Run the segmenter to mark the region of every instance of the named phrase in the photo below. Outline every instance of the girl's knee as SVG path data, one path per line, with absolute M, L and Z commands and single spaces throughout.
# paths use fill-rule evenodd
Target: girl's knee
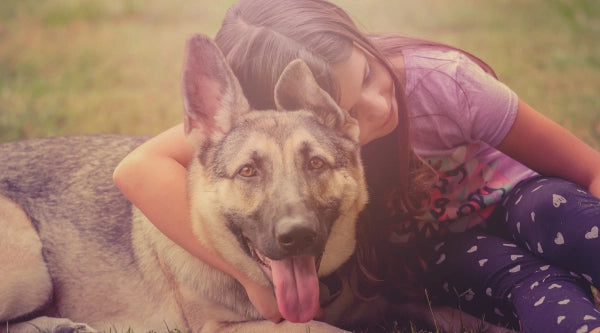
M 538 234 L 547 231 L 555 235 L 568 224 L 574 223 L 581 224 L 600 225 L 600 200 L 591 195 L 581 187 L 568 181 L 556 178 L 535 178 L 518 185 L 504 202 L 505 214 L 505 220 L 511 233 L 516 237 L 523 233 Z
M 532 211 L 545 212 L 552 214 L 561 213 L 565 210 L 569 212 L 583 208 L 581 204 L 590 205 L 598 205 L 600 200 L 587 192 L 585 188 L 571 182 L 558 178 L 547 178 L 542 177 L 530 179 L 516 186 L 504 202 L 506 210 L 509 214 L 518 216 L 522 214 L 528 214 Z

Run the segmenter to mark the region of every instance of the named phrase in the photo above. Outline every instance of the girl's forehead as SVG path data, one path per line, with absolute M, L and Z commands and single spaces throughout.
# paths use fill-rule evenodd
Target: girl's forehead
M 332 75 L 338 87 L 340 96 L 338 102 L 341 108 L 345 110 L 349 110 L 355 104 L 359 97 L 361 92 L 365 74 L 366 58 L 364 51 L 360 48 L 355 46 L 347 59 L 331 66 Z

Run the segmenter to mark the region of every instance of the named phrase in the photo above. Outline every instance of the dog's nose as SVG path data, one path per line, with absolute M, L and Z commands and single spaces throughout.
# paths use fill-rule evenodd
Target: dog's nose
M 317 236 L 317 231 L 312 227 L 310 223 L 297 219 L 290 218 L 280 221 L 277 230 L 277 241 L 282 249 L 292 255 L 301 254 L 315 244 Z

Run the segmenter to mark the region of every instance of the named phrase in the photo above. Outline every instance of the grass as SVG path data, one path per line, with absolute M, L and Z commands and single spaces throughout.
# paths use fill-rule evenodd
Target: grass
M 182 106 L 179 87 L 184 41 L 191 33 L 201 32 L 214 37 L 225 11 L 234 0 L 213 1 L 203 0 L 131 0 L 113 1 L 91 0 L 1 0 L 0 5 L 0 142 L 57 135 L 96 133 L 154 134 L 181 121 Z M 595 148 L 600 149 L 600 5 L 597 0 L 497 0 L 485 1 L 469 0 L 371 1 L 334 0 L 344 8 L 368 31 L 394 32 L 436 40 L 463 48 L 479 56 L 493 66 L 501 78 L 532 106 L 564 126 Z M 420 332 L 414 325 L 392 322 L 383 329 L 394 332 Z
M 182 106 L 179 85 L 184 41 L 191 33 L 202 32 L 214 37 L 225 11 L 234 0 L 215 1 L 199 0 L 126 0 L 110 2 L 99 0 L 3 0 L 0 4 L 0 142 L 36 137 L 89 133 L 117 133 L 154 134 L 181 121 Z M 493 66 L 501 78 L 528 103 L 566 127 L 595 148 L 600 148 L 600 50 L 600 2 L 593 0 L 533 0 L 521 1 L 499 0 L 482 2 L 474 0 L 370 1 L 337 0 L 367 31 L 395 32 L 437 40 L 458 46 L 477 54 Z

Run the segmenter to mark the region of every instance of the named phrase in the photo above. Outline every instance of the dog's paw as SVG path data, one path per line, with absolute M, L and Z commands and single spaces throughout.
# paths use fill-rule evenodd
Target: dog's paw
M 56 333 L 94 333 L 99 332 L 86 324 L 82 323 L 76 323 L 70 322 L 72 323 L 67 323 L 58 325 L 54 331 Z
M 82 323 L 76 323 L 66 318 L 60 318 L 48 317 L 42 316 L 44 317 L 38 317 L 26 322 L 22 322 L 9 325 L 8 331 L 14 333 L 44 332 L 67 333 L 97 333 L 98 331 L 87 325 Z

